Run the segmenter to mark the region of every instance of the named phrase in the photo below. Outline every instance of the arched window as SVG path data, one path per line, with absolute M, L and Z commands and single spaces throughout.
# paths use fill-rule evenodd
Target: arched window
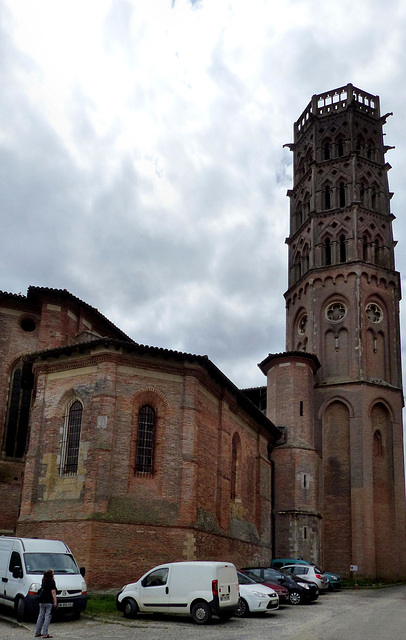
M 83 407 L 81 402 L 79 400 L 75 400 L 70 406 L 65 417 L 64 437 L 62 445 L 62 454 L 61 475 L 77 475 L 81 432 Z
M 339 205 L 340 207 L 344 207 L 346 203 L 345 192 L 345 186 L 344 182 L 340 182 L 339 187 Z
M 29 416 L 32 385 L 32 367 L 28 363 L 24 363 L 17 366 L 12 375 L 12 380 L 9 397 L 8 411 L 6 423 L 6 435 L 4 443 L 4 452 L 7 457 L 18 458 L 23 458 L 26 449 L 28 434 Z
M 325 243 L 325 265 L 329 266 L 330 264 L 331 266 L 331 242 L 329 238 L 326 238 Z
M 235 500 L 238 495 L 238 471 L 239 459 L 238 461 L 240 445 L 238 434 L 234 434 L 232 441 L 232 448 L 231 469 L 230 496 L 231 500 Z
M 342 157 L 344 154 L 344 144 L 342 139 L 339 139 L 337 145 L 337 153 L 338 157 Z
M 344 234 L 341 234 L 339 238 L 339 244 L 340 258 L 340 262 L 346 262 L 347 257 L 346 256 L 346 239 Z
M 368 242 L 368 238 L 365 234 L 363 237 L 363 261 L 367 262 L 369 257 L 368 252 L 369 245 L 370 243 Z
M 148 473 L 153 473 L 154 451 L 154 437 L 156 417 L 154 409 L 149 405 L 145 405 L 140 408 L 138 415 L 138 423 L 137 444 L 136 457 L 135 472 Z
M 330 159 L 330 141 L 326 141 L 324 144 L 323 149 L 323 153 L 325 161 L 326 160 Z
M 331 193 L 330 186 L 327 184 L 324 189 L 324 207 L 326 210 L 330 209 L 331 203 Z

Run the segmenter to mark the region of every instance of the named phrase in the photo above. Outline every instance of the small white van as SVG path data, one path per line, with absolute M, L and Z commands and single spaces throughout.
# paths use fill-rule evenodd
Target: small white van
M 224 562 L 195 561 L 170 563 L 157 566 L 145 574 L 136 582 L 127 585 L 117 594 L 116 603 L 117 609 L 129 618 L 134 617 L 138 612 L 165 613 L 191 615 L 195 623 L 202 624 L 209 622 L 213 615 L 217 615 L 220 619 L 226 620 L 230 619 L 238 605 L 239 595 L 239 588 L 236 568 L 232 563 Z
M 84 579 L 85 569 L 79 569 L 68 546 L 63 541 L 32 538 L 5 537 L 0 535 L 0 604 L 15 608 L 18 621 L 20 621 L 38 612 L 37 592 L 41 585 L 43 575 L 46 570 L 53 569 L 57 590 L 58 611 L 72 613 L 77 616 L 87 607 L 87 588 Z

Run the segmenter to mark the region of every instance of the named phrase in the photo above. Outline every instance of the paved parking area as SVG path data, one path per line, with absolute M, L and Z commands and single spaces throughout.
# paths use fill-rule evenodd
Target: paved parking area
M 323 595 L 314 604 L 299 606 L 283 606 L 277 612 L 240 619 L 235 618 L 224 624 L 214 618 L 210 625 L 202 626 L 195 625 L 190 619 L 172 616 L 139 616 L 133 620 L 127 620 L 119 614 L 108 620 L 93 619 L 85 615 L 79 620 L 62 619 L 51 622 L 50 632 L 56 640 L 72 640 L 77 638 L 93 640 L 109 640 L 113 638 L 128 640 L 152 638 L 158 640 L 267 640 L 271 637 L 280 640 L 380 640 L 384 638 L 391 640 L 404 640 L 406 625 L 406 585 L 373 590 L 346 591 Z M 0 640 L 27 640 L 34 636 L 34 622 L 17 624 L 15 618 L 5 614 L 4 609 L 0 613 Z

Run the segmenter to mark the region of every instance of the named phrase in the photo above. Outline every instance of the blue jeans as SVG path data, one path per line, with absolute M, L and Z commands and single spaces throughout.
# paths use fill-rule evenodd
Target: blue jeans
M 48 629 L 51 617 L 53 605 L 52 603 L 39 603 L 39 613 L 36 626 L 35 633 L 37 635 L 41 634 L 41 628 L 43 637 L 44 636 L 48 635 Z

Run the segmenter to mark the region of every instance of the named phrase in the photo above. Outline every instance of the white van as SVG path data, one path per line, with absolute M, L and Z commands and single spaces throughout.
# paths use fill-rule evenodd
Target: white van
M 231 562 L 181 562 L 159 565 L 142 576 L 137 582 L 126 585 L 117 595 L 116 604 L 118 610 L 123 612 L 126 617 L 130 618 L 135 616 L 138 612 L 165 613 L 191 615 L 195 623 L 202 624 L 209 622 L 213 614 L 224 620 L 230 619 L 238 605 L 239 595 L 239 588 L 236 568 Z
M 85 569 L 79 569 L 69 548 L 63 541 L 29 538 L 6 537 L 0 536 L 0 604 L 14 608 L 20 621 L 38 612 L 37 592 L 41 585 L 43 575 L 46 570 L 53 569 L 57 590 L 58 609 L 62 612 L 70 612 L 77 616 L 87 607 L 87 588 L 84 579 Z

